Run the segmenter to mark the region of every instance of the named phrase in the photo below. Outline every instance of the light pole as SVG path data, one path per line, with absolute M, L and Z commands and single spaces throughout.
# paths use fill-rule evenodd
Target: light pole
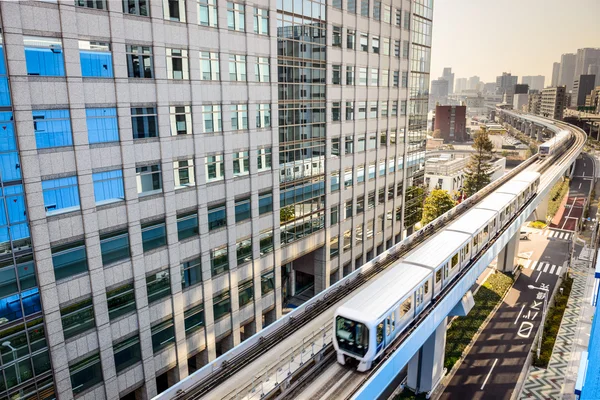
M 20 384 L 21 382 L 20 376 L 17 364 L 17 349 L 12 346 L 9 340 L 4 342 L 2 342 L 2 346 L 7 347 L 10 349 L 13 356 L 14 367 L 17 381 L 17 384 Z
M 540 287 L 536 287 L 532 285 L 528 285 L 529 290 L 530 289 L 544 291 L 544 299 L 542 319 L 540 323 L 538 344 L 536 354 L 537 352 L 537 357 L 539 360 L 540 356 L 541 345 L 543 333 L 543 327 L 545 320 L 547 310 L 548 298 L 549 289 L 548 288 Z

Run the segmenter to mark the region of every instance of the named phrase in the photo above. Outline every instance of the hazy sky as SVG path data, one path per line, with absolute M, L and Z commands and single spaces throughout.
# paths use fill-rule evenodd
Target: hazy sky
M 485 82 L 495 81 L 495 77 L 503 72 L 509 72 L 520 77 L 524 75 L 546 75 L 546 85 L 550 84 L 553 62 L 559 62 L 561 53 L 575 53 L 578 48 L 587 47 L 600 47 L 600 0 L 434 0 L 433 44 L 431 66 L 431 79 L 437 79 L 442 73 L 443 67 L 451 67 L 455 75 L 455 79 L 477 75 Z

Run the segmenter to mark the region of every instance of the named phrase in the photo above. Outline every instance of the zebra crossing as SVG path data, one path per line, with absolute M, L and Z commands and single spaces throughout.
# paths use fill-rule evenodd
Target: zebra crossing
M 546 237 L 551 238 L 562 240 L 571 240 L 572 234 L 572 232 L 562 231 L 558 231 L 550 229 L 547 229 L 543 230 L 537 230 L 533 232 L 532 233 L 541 235 Z
M 530 269 L 534 271 L 539 271 L 545 273 L 554 274 L 560 276 L 563 269 L 563 265 L 557 265 L 551 264 L 547 262 L 541 262 L 538 260 L 526 260 L 523 264 L 523 269 Z

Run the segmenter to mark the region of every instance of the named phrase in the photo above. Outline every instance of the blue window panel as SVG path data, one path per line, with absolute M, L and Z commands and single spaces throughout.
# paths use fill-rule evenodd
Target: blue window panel
M 94 188 L 95 198 L 96 204 L 106 203 L 115 201 L 124 200 L 124 196 L 123 177 L 122 170 L 115 170 L 111 171 L 103 172 L 93 174 Z
M 73 177 L 62 178 L 51 180 L 43 181 L 42 184 L 44 203 L 46 209 L 47 215 L 50 215 L 57 212 L 65 212 L 79 209 L 80 204 L 77 183 L 77 179 L 74 175 Z
M 30 238 L 30 232 L 29 227 L 27 223 L 21 223 L 23 224 L 13 225 L 10 228 L 10 232 L 13 242 L 18 241 L 22 241 L 26 239 Z M 30 241 L 27 241 L 26 247 L 30 247 Z M 18 245 L 24 245 L 22 242 Z
M 0 46 L 0 57 L 1 55 L 0 64 L 0 76 L 6 76 L 7 74 L 6 68 L 4 60 L 5 60 L 4 55 L 3 45 L 1 43 Z
M 23 191 L 22 185 L 16 185 L 12 186 L 8 186 L 4 188 L 4 194 L 6 197 L 6 203 L 8 206 L 8 211 L 9 221 L 11 225 L 18 224 L 18 223 L 27 222 L 26 210 Z
M 51 49 L 49 48 L 45 48 L 25 47 L 25 56 L 28 75 L 51 76 L 65 76 L 64 63 L 62 49 L 58 48 Z
M 41 307 L 39 291 L 37 287 L 16 294 L 0 299 L 0 318 L 6 318 L 9 322 L 23 317 L 23 311 L 21 308 L 21 302 L 26 316 L 41 311 Z
M 9 88 L 8 83 L 8 78 L 0 76 L 0 106 L 10 106 L 11 104 L 11 100 Z
M 118 125 L 117 118 L 116 108 L 94 108 L 92 109 L 86 109 L 86 117 L 88 132 L 88 137 L 89 143 L 99 143 L 119 141 Z
M 2 180 L 5 182 L 21 179 L 21 172 L 18 152 L 15 151 L 8 153 L 0 153 L 0 171 Z
M 32 111 L 34 123 L 34 128 L 36 139 L 36 144 L 38 148 L 45 148 L 67 146 L 72 146 L 72 134 L 70 122 L 70 115 L 69 110 L 36 110 Z
M 80 59 L 82 74 L 83 77 L 103 77 L 108 78 L 113 77 L 112 57 L 112 53 L 108 52 L 88 51 L 80 50 Z

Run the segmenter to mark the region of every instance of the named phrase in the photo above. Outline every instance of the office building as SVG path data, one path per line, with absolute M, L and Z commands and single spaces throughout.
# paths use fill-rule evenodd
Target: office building
M 560 120 L 563 118 L 564 109 L 566 108 L 568 99 L 565 86 L 545 88 L 541 94 L 541 102 L 539 115 L 549 118 Z
M 373 3 L 356 10 L 356 3 L 318 0 L 241 3 L 185 0 L 49 1 L 0 2 L 0 115 L 4 137 L 0 163 L 3 207 L 1 267 L 4 281 L 0 306 L 1 394 L 4 398 L 148 399 L 204 365 L 281 316 L 284 306 L 297 291 L 318 292 L 402 239 L 418 220 L 422 198 L 410 194 L 424 182 L 428 89 L 419 83 L 429 81 L 432 17 L 432 0 Z M 363 20 L 357 13 L 370 18 L 367 29 L 359 30 Z
M 496 92 L 496 82 L 488 82 L 490 83 L 485 83 L 483 87 L 483 92 L 486 94 L 495 94 Z
M 550 86 L 553 87 L 558 86 L 559 82 L 560 72 L 560 65 L 562 65 L 558 62 L 554 62 L 553 64 L 551 82 Z
M 448 81 L 448 94 L 453 94 L 454 92 L 454 79 L 455 75 L 456 74 L 452 73 L 452 68 L 447 67 L 443 69 L 443 73 L 441 79 Z
M 561 61 L 560 65 L 558 86 L 566 86 L 568 92 L 572 91 L 575 72 L 576 58 L 576 54 L 569 53 L 561 55 Z
M 454 92 L 453 93 L 459 94 L 466 90 L 467 90 L 467 78 L 457 78 L 455 84 Z
M 597 86 L 591 91 L 589 95 L 586 96 L 586 104 L 587 112 L 591 113 L 600 114 L 600 86 Z
M 441 139 L 442 137 L 445 142 L 463 142 L 468 140 L 466 129 L 466 105 L 461 105 L 457 106 L 453 105 L 437 105 L 435 109 L 435 116 L 433 126 L 434 131 L 439 130 Z
M 524 84 L 528 85 L 530 90 L 536 90 L 541 91 L 544 87 L 545 81 L 545 77 L 540 75 L 536 75 L 538 76 L 523 76 L 521 79 L 521 83 Z
M 516 84 L 514 87 L 514 94 L 527 94 L 529 91 L 529 85 L 527 84 Z
M 570 104 L 571 107 L 581 107 L 585 106 L 586 100 L 586 96 L 589 95 L 595 86 L 596 76 L 594 75 L 580 75 L 574 82 L 573 91 Z
M 528 102 L 526 111 L 531 114 L 540 115 L 541 113 L 542 93 L 532 93 L 528 95 Z
M 513 97 L 513 109 L 519 111 L 523 111 L 525 107 L 526 108 L 528 104 L 529 94 L 528 94 L 518 93 L 520 94 L 515 94 Z
M 469 78 L 467 86 L 467 90 L 473 90 L 477 91 L 479 89 L 480 77 L 476 76 L 474 76 Z
M 444 104 L 447 103 L 448 97 L 448 90 L 449 82 L 442 78 L 431 81 L 431 87 L 429 99 L 429 109 L 431 110 L 435 109 L 435 105 L 438 103 Z
M 504 73 L 496 78 L 496 94 L 504 94 L 510 92 L 514 90 L 514 86 L 518 83 L 518 76 L 512 76 L 512 74 L 503 72 Z
M 574 72 L 574 80 L 576 80 L 579 76 L 584 75 L 596 75 L 596 80 L 595 85 L 600 85 L 600 48 L 583 48 L 578 50 L 576 56 L 576 60 Z
M 465 169 L 470 160 L 470 154 L 453 154 L 443 153 L 437 156 L 428 158 L 425 165 L 425 183 L 430 192 L 437 189 L 446 190 L 451 194 L 457 191 L 461 191 L 463 187 L 465 176 Z M 492 182 L 498 179 L 504 175 L 506 166 L 506 158 L 502 157 L 496 157 L 491 161 L 492 165 L 490 171 L 490 181 Z

